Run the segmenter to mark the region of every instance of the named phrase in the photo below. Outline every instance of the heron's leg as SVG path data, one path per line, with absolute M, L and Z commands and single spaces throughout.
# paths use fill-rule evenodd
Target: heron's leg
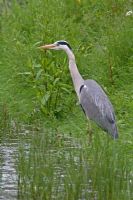
M 91 123 L 90 119 L 88 119 L 87 126 L 87 133 L 89 137 L 89 143 L 91 143 L 92 139 L 92 130 Z

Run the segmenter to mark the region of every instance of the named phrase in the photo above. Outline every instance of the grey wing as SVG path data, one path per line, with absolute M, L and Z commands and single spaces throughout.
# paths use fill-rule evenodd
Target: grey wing
M 113 107 L 107 96 L 103 90 L 97 82 L 93 80 L 86 80 L 84 83 L 84 85 L 81 90 L 80 93 L 80 103 L 87 117 L 94 121 L 102 128 L 109 133 L 115 138 L 119 137 L 118 136 L 117 129 L 115 122 L 115 116 Z

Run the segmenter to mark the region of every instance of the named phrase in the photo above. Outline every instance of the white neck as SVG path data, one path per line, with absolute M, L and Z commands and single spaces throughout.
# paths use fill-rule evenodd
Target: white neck
M 78 97 L 79 99 L 79 93 L 81 85 L 83 85 L 84 81 L 78 70 L 75 59 L 75 57 L 72 51 L 68 48 L 67 48 L 65 49 L 64 49 L 68 56 L 69 62 L 69 68 L 71 76 L 73 81 L 74 87 Z

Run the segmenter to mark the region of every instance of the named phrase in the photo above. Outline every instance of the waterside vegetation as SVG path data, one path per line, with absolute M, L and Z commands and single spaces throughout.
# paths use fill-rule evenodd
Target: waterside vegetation
M 66 1 L 55 0 L 5 1 L 0 1 L 0 38 L 1 42 L 0 49 L 1 58 L 0 63 L 0 132 L 0 144 L 13 138 L 17 138 L 18 144 L 18 154 L 16 160 L 16 165 L 18 176 L 18 199 L 69 199 L 125 200 L 133 198 L 133 127 L 132 123 L 133 119 L 133 23 L 133 14 L 127 15 L 125 14 L 133 8 L 133 1 L 93 0 L 64 0 Z M 51 43 L 62 39 L 68 41 L 71 45 L 75 55 L 79 69 L 84 78 L 88 78 L 96 80 L 104 89 L 114 105 L 119 132 L 119 138 L 116 142 L 93 123 L 93 136 L 91 144 L 86 133 L 86 119 L 78 105 L 68 68 L 67 56 L 62 52 L 49 51 L 45 52 L 38 50 L 37 47 L 42 44 Z

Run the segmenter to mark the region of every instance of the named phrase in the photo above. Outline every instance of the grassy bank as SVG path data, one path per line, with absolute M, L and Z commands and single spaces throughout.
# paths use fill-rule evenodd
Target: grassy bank
M 37 50 L 37 46 L 44 43 L 50 43 L 62 39 L 68 40 L 72 46 L 73 50 L 76 55 L 78 66 L 84 78 L 92 78 L 98 81 L 104 88 L 110 96 L 116 106 L 116 112 L 120 113 L 123 109 L 119 105 L 124 102 L 124 107 L 130 107 L 132 85 L 132 16 L 125 16 L 126 12 L 131 8 L 131 4 L 123 1 L 116 2 L 98 1 L 90 1 L 90 4 L 86 1 L 67 1 L 62 2 L 58 1 L 47 2 L 43 1 L 35 1 L 23 2 L 19 4 L 15 1 L 11 3 L 7 1 L 1 2 L 1 44 L 0 48 L 1 54 L 1 97 L 1 104 L 7 104 L 10 113 L 14 116 L 22 116 L 26 117 L 27 112 L 34 112 L 35 105 L 46 114 L 50 112 L 60 115 L 64 110 L 68 111 L 67 107 L 73 105 L 73 99 L 75 95 L 70 95 L 73 89 L 67 65 L 66 56 L 61 52 L 49 52 L 45 54 Z M 126 113 L 127 108 L 124 108 Z M 118 97 L 119 101 L 116 100 Z
M 66 1 L 54 0 L 40 1 L 32 0 L 30 1 L 0 1 L 0 7 L 1 15 L 0 19 L 1 29 L 1 33 L 0 37 L 1 41 L 0 50 L 1 55 L 0 66 L 0 128 L 1 126 L 0 138 L 17 137 L 19 141 L 19 156 L 18 160 L 19 188 L 19 199 L 92 199 L 121 200 L 132 199 L 133 177 L 133 158 L 132 160 L 133 130 L 132 124 L 133 116 L 133 83 L 132 79 L 133 75 L 133 30 L 132 25 L 133 15 L 126 16 L 126 12 L 132 9 L 132 1 L 110 1 L 66 0 Z M 80 109 L 76 104 L 77 101 L 69 72 L 67 59 L 63 52 L 41 52 L 36 48 L 40 45 L 57 41 L 58 40 L 66 40 L 70 43 L 75 54 L 79 69 L 84 78 L 90 78 L 94 79 L 103 87 L 110 98 L 115 109 L 120 138 L 117 142 L 112 141 L 106 134 L 93 124 L 93 136 L 92 143 L 88 145 L 88 136 L 86 133 L 86 120 Z M 29 131 L 24 132 L 23 138 L 19 134 L 24 126 L 30 125 Z

